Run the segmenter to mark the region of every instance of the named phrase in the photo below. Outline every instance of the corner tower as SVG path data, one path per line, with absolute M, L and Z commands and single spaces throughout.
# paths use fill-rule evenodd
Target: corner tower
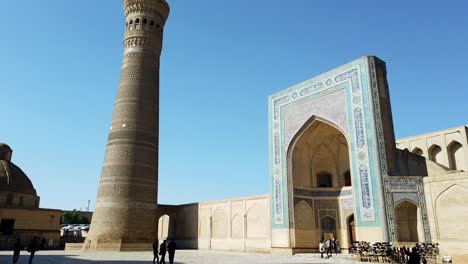
M 91 229 L 84 246 L 84 250 L 149 250 L 157 235 L 157 221 L 156 217 L 157 201 L 158 165 L 159 111 L 159 63 L 162 46 L 163 32 L 164 25 L 169 13 L 169 7 L 165 0 L 123 0 L 126 19 L 126 28 L 124 40 L 124 56 L 117 96 L 115 104 L 101 176 L 95 211 L 92 220 Z

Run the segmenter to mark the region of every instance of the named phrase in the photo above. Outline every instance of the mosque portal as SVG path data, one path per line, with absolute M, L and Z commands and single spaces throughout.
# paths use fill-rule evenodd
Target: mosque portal
M 349 209 L 346 216 L 340 213 L 341 204 L 345 201 L 349 204 L 353 203 L 349 161 L 349 150 L 347 140 L 342 132 L 333 125 L 323 120 L 313 117 L 297 135 L 289 152 L 291 163 L 291 171 L 294 188 L 294 220 L 296 231 L 296 242 L 307 244 L 332 237 L 344 241 L 348 241 L 348 232 L 346 224 L 340 224 L 353 212 Z

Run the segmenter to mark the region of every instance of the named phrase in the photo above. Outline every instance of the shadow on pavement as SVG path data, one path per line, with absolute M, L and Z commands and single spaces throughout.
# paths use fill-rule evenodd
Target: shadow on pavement
M 141 263 L 152 263 L 152 259 L 146 260 L 91 260 L 79 259 L 75 258 L 79 255 L 57 255 L 37 254 L 33 260 L 33 264 L 84 264 L 91 263 L 95 264 L 102 263 L 124 264 Z M 7 255 L 0 255 L 0 263 L 12 263 L 13 256 Z M 30 255 L 28 254 L 21 254 L 17 264 L 24 264 L 28 263 Z M 179 262 L 175 261 L 174 264 L 184 264 L 183 262 Z M 170 263 L 167 259 L 165 263 Z

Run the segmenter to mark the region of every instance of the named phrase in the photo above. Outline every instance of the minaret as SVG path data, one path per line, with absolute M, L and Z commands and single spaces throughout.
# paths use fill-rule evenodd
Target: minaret
M 157 221 L 156 217 L 157 201 L 158 167 L 159 109 L 159 66 L 164 25 L 169 13 L 169 7 L 165 0 L 123 0 L 126 19 L 126 28 L 124 40 L 124 51 L 123 62 L 117 96 L 115 103 L 97 197 L 96 207 L 92 218 L 91 229 L 84 245 L 84 250 L 150 250 L 152 244 L 157 237 Z

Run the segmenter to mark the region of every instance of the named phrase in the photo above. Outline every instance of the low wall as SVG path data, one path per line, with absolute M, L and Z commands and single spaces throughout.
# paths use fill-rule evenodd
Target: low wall
M 158 236 L 160 241 L 168 239 L 174 239 L 178 248 L 250 252 L 270 252 L 271 244 L 270 213 L 269 195 L 259 195 L 253 196 L 198 203 L 189 204 L 177 206 L 159 205 L 159 211 Z

